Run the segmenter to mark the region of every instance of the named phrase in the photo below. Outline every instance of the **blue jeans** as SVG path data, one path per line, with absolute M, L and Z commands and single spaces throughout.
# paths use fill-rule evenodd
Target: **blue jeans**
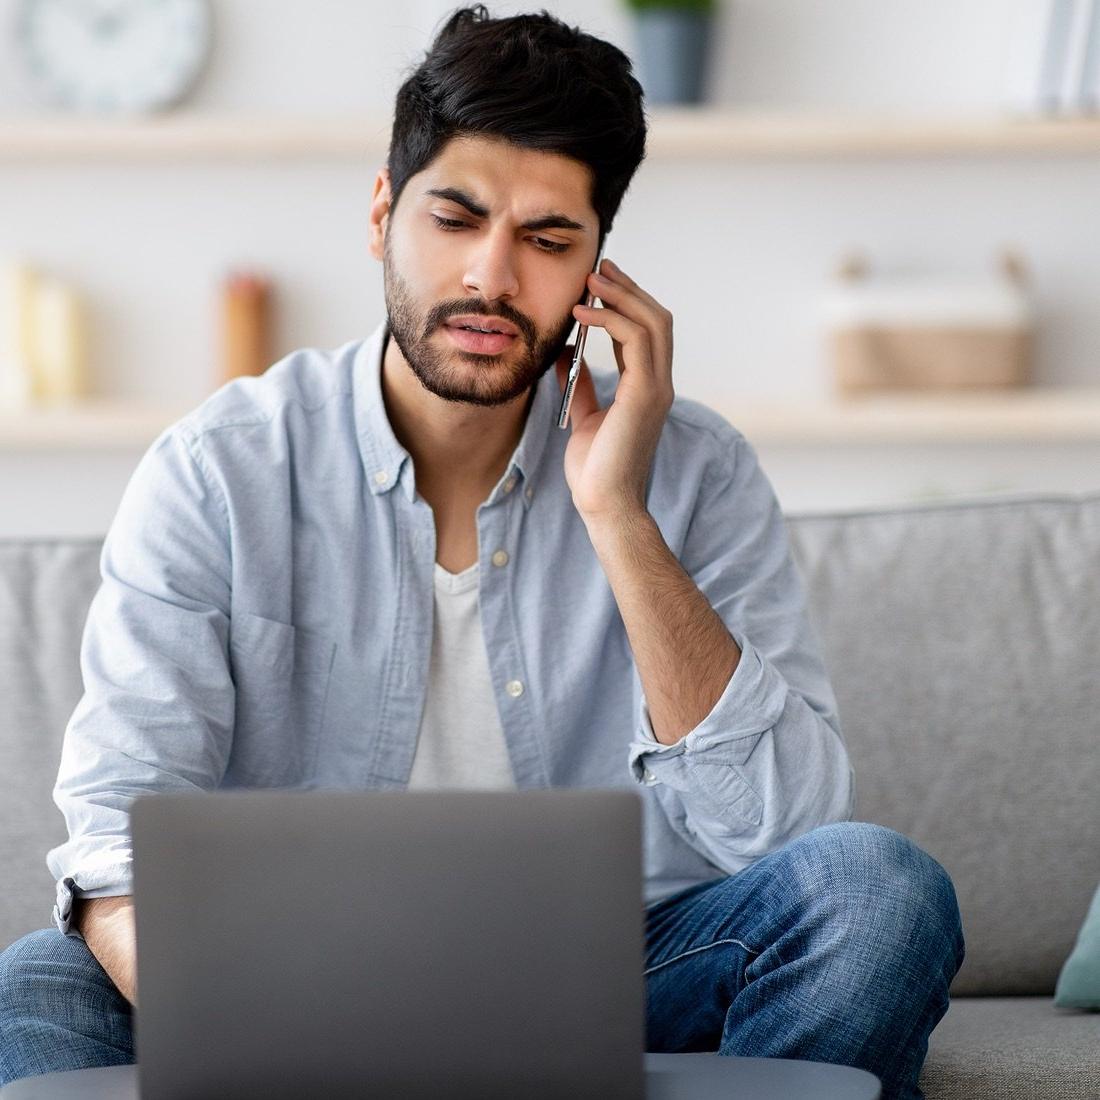
M 882 1078 L 884 1100 L 920 1100 L 917 1082 L 931 1032 L 949 1007 L 948 987 L 963 960 L 964 944 L 954 886 L 944 869 L 911 841 L 891 829 L 853 821 L 814 829 L 735 875 L 691 888 L 647 908 L 647 1049 L 654 1051 L 716 1051 L 728 1055 L 806 1059 L 863 1067 Z M 50 1071 L 133 1063 L 132 1010 L 83 942 L 48 928 L 23 937 L 0 955 L 0 1084 Z
M 668 1052 L 715 1051 L 728 1055 L 791 1058 L 847 1065 L 869 1070 L 883 1081 L 883 1100 L 922 1100 L 918 1081 L 930 1033 L 949 1008 L 948 986 L 964 960 L 964 940 L 954 886 L 941 865 L 901 833 L 872 823 L 846 822 L 815 828 L 731 877 L 689 889 L 648 907 L 647 916 L 647 1050 Z

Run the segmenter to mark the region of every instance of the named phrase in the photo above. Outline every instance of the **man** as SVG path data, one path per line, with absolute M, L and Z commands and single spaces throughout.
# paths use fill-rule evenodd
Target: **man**
M 13 944 L 0 963 L 0 1080 L 65 1068 L 132 1062 L 131 1009 L 136 1000 L 127 805 L 139 792 L 227 787 L 638 786 L 645 807 L 648 1049 L 816 1059 L 865 1067 L 883 1078 L 886 1097 L 920 1097 L 916 1079 L 964 951 L 954 888 L 942 867 L 896 831 L 852 821 L 853 777 L 776 499 L 745 438 L 713 411 L 674 396 L 672 316 L 638 279 L 610 260 L 590 271 L 645 148 L 641 91 L 622 52 L 544 14 L 492 20 L 482 6 L 456 11 L 398 95 L 389 161 L 376 178 L 370 211 L 370 251 L 383 262 L 387 319 L 372 336 L 327 353 L 308 348 L 277 363 L 261 378 L 232 382 L 159 438 L 136 470 L 102 550 L 102 584 L 90 610 L 81 657 L 86 690 L 67 730 L 56 794 L 71 836 L 47 857 L 59 885 L 55 925 Z M 555 422 L 576 321 L 608 334 L 619 372 L 581 373 L 566 433 Z

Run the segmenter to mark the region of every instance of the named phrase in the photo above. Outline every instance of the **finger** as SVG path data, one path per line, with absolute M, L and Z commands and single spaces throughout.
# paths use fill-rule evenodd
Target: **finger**
M 590 278 L 592 287 L 602 303 L 609 305 L 628 318 L 646 327 L 650 333 L 661 356 L 667 351 L 671 343 L 671 337 L 666 327 L 668 323 L 665 310 L 650 299 L 641 296 L 621 283 L 613 283 L 608 280 L 600 280 L 594 273 Z
M 608 259 L 601 266 L 600 273 L 609 279 L 609 283 L 599 283 L 590 275 L 590 280 L 602 302 L 603 289 L 608 289 L 610 302 L 611 286 L 622 288 L 621 292 L 633 296 L 647 305 L 651 311 L 646 322 L 654 336 L 654 365 L 663 364 L 671 371 L 673 348 L 673 315 L 651 295 L 612 261 Z
M 606 258 L 601 262 L 600 273 L 609 279 L 612 283 L 623 286 L 653 307 L 658 314 L 667 314 L 671 319 L 671 313 L 612 261 Z
M 644 325 L 632 320 L 615 310 L 608 308 L 600 308 L 577 305 L 574 308 L 574 316 L 583 324 L 604 329 L 620 344 L 631 352 L 631 358 L 635 364 L 649 373 L 653 373 L 652 349 L 650 332 Z

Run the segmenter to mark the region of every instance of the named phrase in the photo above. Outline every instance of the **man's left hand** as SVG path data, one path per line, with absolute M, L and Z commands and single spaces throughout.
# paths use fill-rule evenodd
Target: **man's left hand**
M 589 273 L 587 288 L 604 304 L 602 308 L 576 305 L 572 314 L 580 323 L 605 329 L 611 337 L 620 377 L 610 406 L 600 408 L 589 369 L 583 358 L 570 410 L 571 436 L 565 451 L 564 469 L 575 507 L 586 521 L 632 517 L 646 511 L 646 488 L 657 444 L 674 396 L 672 380 L 672 314 L 608 259 L 602 261 L 600 272 L 605 278 Z M 573 347 L 568 345 L 555 365 L 562 391 L 572 359 Z

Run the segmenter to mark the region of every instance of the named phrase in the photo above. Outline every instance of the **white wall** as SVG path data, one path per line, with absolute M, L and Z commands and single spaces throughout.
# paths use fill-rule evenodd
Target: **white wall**
M 1043 317 L 1036 368 L 1039 383 L 1091 383 L 1100 378 L 1100 253 L 1094 202 L 1100 191 L 1100 156 L 1021 156 L 645 162 L 626 197 L 608 253 L 674 311 L 676 322 L 675 380 L 681 394 L 732 404 L 741 393 L 824 394 L 829 382 L 814 310 L 824 283 L 844 250 L 860 246 L 885 268 L 978 273 L 1004 244 L 1019 248 L 1031 265 Z M 0 254 L 18 254 L 79 284 L 94 307 L 93 360 L 97 390 L 189 405 L 204 398 L 216 380 L 216 283 L 228 266 L 255 265 L 273 274 L 279 304 L 277 354 L 305 345 L 329 347 L 369 332 L 383 316 L 381 268 L 366 251 L 366 208 L 377 163 L 155 163 L 122 165 L 0 161 Z M 745 108 L 993 112 L 1004 100 L 1019 42 L 1013 35 L 1038 0 L 827 0 L 734 0 L 724 5 L 714 45 L 711 99 Z M 404 5 L 346 0 L 219 0 L 213 59 L 187 110 L 314 113 L 388 110 L 405 69 L 417 62 L 445 5 L 429 0 Z M 760 447 L 784 505 L 791 509 L 899 499 L 924 491 L 971 492 L 991 488 L 1100 488 L 1095 448 L 1037 447 L 945 451 Z M 43 455 L 0 454 L 1 534 L 104 530 L 136 455 Z M 546 8 L 633 51 L 628 13 L 613 0 L 488 5 L 495 15 Z M 0 42 L 0 115 L 36 113 L 5 36 Z M 594 333 L 590 358 L 611 367 L 611 349 Z M 0 27 L 9 24 L 15 0 L 0 0 Z M 929 476 L 914 476 L 913 464 L 929 463 Z

